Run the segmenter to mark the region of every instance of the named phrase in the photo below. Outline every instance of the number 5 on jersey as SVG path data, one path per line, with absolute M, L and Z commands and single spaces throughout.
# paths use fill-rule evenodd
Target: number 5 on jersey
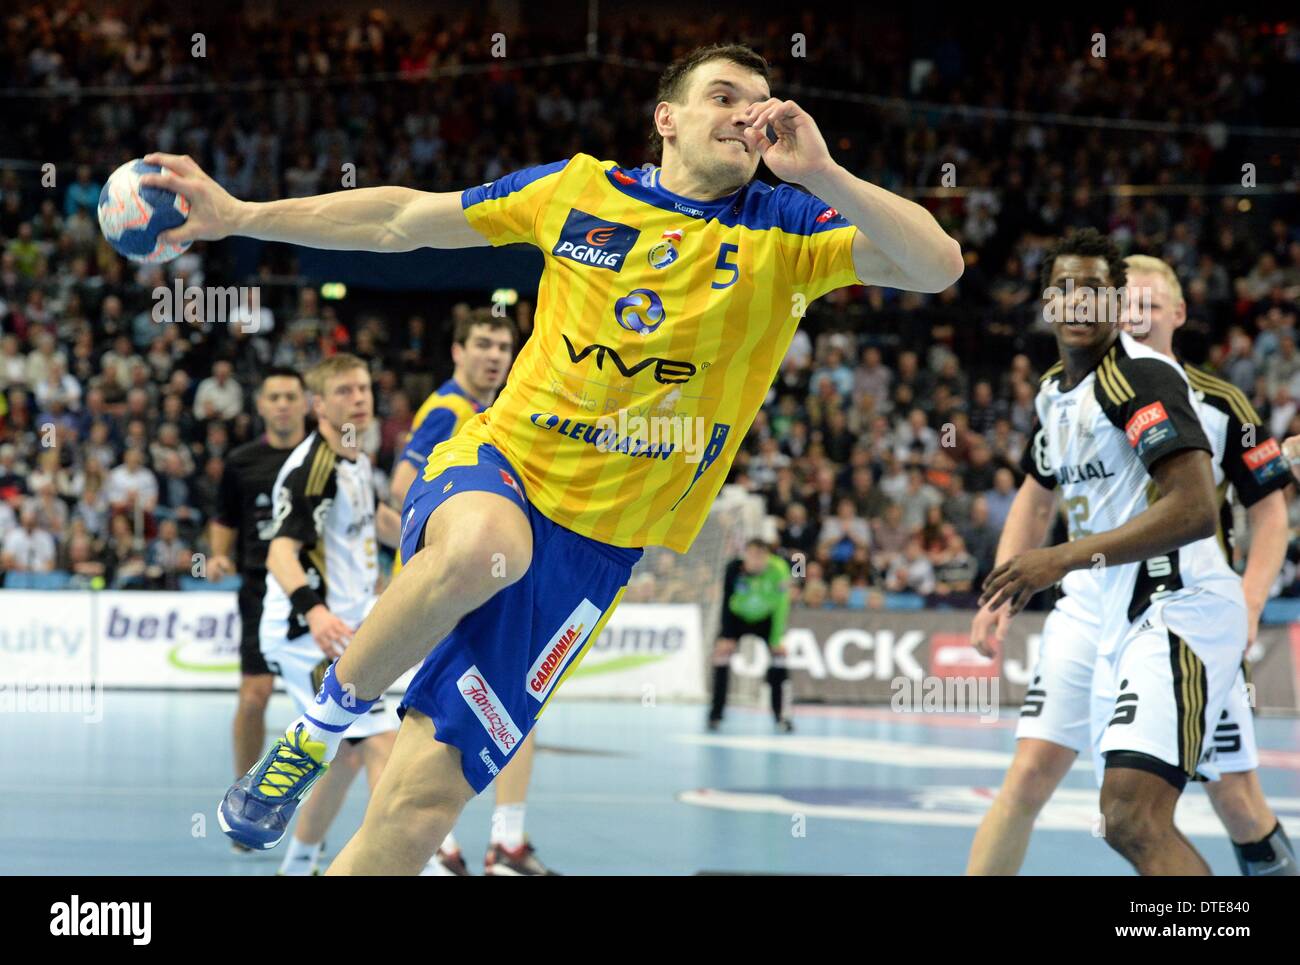
M 719 290 L 728 288 L 735 284 L 739 277 L 739 269 L 734 259 L 738 251 L 738 245 L 730 243 L 725 243 L 721 245 L 715 266 L 715 270 L 729 273 L 730 277 L 723 281 L 715 280 L 711 285 L 712 289 Z

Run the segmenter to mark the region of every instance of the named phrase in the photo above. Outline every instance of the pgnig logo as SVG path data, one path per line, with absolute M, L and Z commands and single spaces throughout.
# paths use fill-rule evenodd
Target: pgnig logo
M 661 299 L 656 293 L 648 289 L 637 289 L 616 301 L 614 308 L 616 320 L 621 327 L 644 335 L 652 333 L 664 322 L 666 315 Z
M 552 252 L 555 256 L 565 258 L 587 266 L 619 272 L 627 255 L 638 241 L 640 231 L 627 225 L 602 219 L 576 209 L 571 209 Z

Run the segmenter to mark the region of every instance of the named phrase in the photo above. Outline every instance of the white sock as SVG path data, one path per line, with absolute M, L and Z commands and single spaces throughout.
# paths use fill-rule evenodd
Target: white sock
M 453 854 L 460 851 L 459 846 L 452 832 L 449 832 L 441 845 L 439 850 L 449 854 Z
M 524 803 L 498 805 L 493 812 L 490 837 L 490 843 L 502 846 L 514 852 L 525 845 L 524 826 L 526 807 Z
M 286 735 L 292 735 L 300 724 L 306 729 L 309 739 L 327 745 L 323 761 L 330 762 L 336 756 L 343 740 L 346 735 L 345 731 L 336 731 L 324 730 L 315 722 L 305 716 L 300 716 L 291 723 L 286 731 Z
M 279 870 L 279 874 L 286 876 L 311 876 L 317 867 L 322 849 L 322 843 L 308 844 L 299 841 L 296 837 L 292 837 L 288 848 Z
M 368 712 L 377 699 L 365 700 L 358 698 L 352 690 L 341 686 L 335 676 L 336 664 L 332 664 L 326 671 L 316 697 L 303 716 L 299 717 L 288 729 L 291 734 L 298 723 L 303 723 L 312 739 L 326 744 L 327 750 L 326 761 L 331 760 L 335 756 L 347 729 L 358 718 Z

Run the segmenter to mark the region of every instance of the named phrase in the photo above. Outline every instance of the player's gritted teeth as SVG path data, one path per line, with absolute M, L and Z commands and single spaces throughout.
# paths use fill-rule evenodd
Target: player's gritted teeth
M 749 153 L 749 149 L 748 146 L 741 138 L 733 136 L 726 136 L 718 138 L 718 140 L 723 143 L 734 143 L 739 145 L 745 153 Z

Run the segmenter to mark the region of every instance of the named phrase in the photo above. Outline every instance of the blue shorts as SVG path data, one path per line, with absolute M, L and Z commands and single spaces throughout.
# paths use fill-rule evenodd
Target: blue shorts
M 428 464 L 436 474 L 427 481 L 422 474 L 409 489 L 402 511 L 401 559 L 408 562 L 419 549 L 428 515 L 455 493 L 469 491 L 495 492 L 518 505 L 530 522 L 533 539 L 532 564 L 525 575 L 463 618 L 425 660 L 406 691 L 398 713 L 413 707 L 432 719 L 438 739 L 461 750 L 463 774 L 476 793 L 486 788 L 526 737 L 564 677 L 576 667 L 613 612 L 643 551 L 611 546 L 580 535 L 549 520 L 529 503 L 516 473 L 495 446 L 453 439 L 438 447 Z

